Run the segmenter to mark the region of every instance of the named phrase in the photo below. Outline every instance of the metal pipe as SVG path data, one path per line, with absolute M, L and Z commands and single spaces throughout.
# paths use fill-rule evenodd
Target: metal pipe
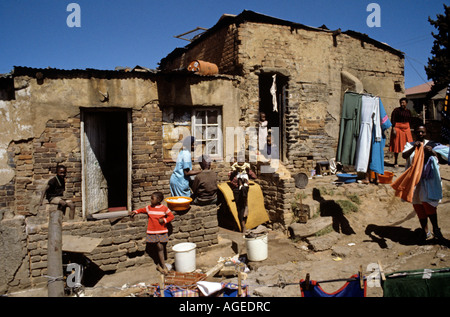
M 125 217 L 129 215 L 127 210 L 122 210 L 124 211 L 116 211 L 101 213 L 96 214 L 92 214 L 87 217 L 88 220 L 92 220 L 109 219 L 123 217 Z

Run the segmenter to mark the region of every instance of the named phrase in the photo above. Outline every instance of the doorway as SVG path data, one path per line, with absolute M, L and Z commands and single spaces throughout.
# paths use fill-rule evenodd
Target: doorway
M 272 139 L 273 142 L 278 142 L 278 147 L 280 150 L 280 159 L 285 162 L 286 156 L 286 132 L 285 134 L 286 121 L 285 117 L 287 106 L 288 77 L 277 73 L 261 73 L 259 76 L 259 111 L 266 113 L 266 119 L 268 122 L 268 129 L 271 129 L 273 134 Z M 273 129 L 278 127 L 278 133 Z M 274 140 L 274 136 L 277 136 L 277 140 Z
M 131 113 L 127 110 L 117 109 L 113 110 L 93 109 L 82 109 L 81 114 L 82 146 L 82 153 L 83 215 L 86 216 L 102 211 L 111 210 L 130 210 L 131 206 L 131 170 L 130 158 L 131 148 Z

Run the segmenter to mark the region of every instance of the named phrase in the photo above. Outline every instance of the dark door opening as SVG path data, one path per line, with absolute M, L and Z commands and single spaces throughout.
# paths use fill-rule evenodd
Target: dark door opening
M 271 73 L 262 73 L 259 77 L 259 111 L 265 113 L 268 124 L 268 129 L 278 128 L 278 134 L 273 134 L 278 136 L 278 140 L 273 140 L 273 142 L 278 142 L 278 147 L 280 150 L 280 159 L 285 160 L 286 149 L 285 116 L 287 105 L 287 96 L 286 98 L 288 82 L 288 77 L 279 74 Z M 274 93 L 273 86 L 276 88 Z M 273 101 L 275 97 L 276 103 Z M 276 75 L 275 78 L 272 76 Z
M 128 180 L 128 112 L 123 110 L 109 111 L 101 111 L 85 110 L 83 114 L 84 132 L 85 136 L 84 153 L 85 200 L 87 207 L 87 214 L 92 214 L 102 210 L 120 207 L 127 210 Z

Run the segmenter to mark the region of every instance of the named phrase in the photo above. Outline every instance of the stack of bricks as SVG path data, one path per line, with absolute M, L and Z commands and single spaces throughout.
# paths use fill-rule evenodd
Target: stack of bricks
M 214 203 L 213 205 L 200 206 L 192 205 L 189 211 L 185 212 L 180 212 L 174 211 L 175 219 L 172 221 L 171 226 L 170 238 L 167 247 L 168 256 L 173 257 L 172 246 L 178 243 L 185 242 L 191 242 L 196 244 L 196 249 L 200 251 L 218 243 L 218 232 L 217 207 Z

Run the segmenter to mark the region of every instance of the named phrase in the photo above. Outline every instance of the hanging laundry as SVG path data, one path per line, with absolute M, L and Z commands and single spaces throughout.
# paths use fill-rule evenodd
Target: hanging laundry
M 301 296 L 304 297 L 366 297 L 367 284 L 365 280 L 363 288 L 361 288 L 359 275 L 355 274 L 349 278 L 343 286 L 338 290 L 332 293 L 325 292 L 320 285 L 320 282 L 312 280 L 307 284 L 304 279 L 301 279 L 300 282 Z
M 276 84 L 276 74 L 272 75 L 273 81 L 271 88 L 270 87 L 270 92 L 272 96 L 273 110 L 274 112 L 278 112 L 277 100 L 276 91 L 277 93 Z
M 341 163 L 343 165 L 353 165 L 356 152 L 356 146 L 360 131 L 361 113 L 361 108 L 362 96 L 359 94 L 351 92 L 346 92 L 344 95 L 340 125 L 340 128 L 336 161 Z
M 265 148 L 267 144 L 268 128 L 268 122 L 266 119 L 266 114 L 263 112 L 260 113 L 260 118 L 258 130 L 258 149 L 261 154 Z
M 408 202 L 412 202 L 414 191 L 415 186 L 419 183 L 422 174 L 424 159 L 424 148 L 423 143 L 417 150 L 416 148 L 413 162 L 411 166 L 390 185 L 395 191 L 395 196 L 399 197 Z
M 384 150 L 386 139 L 385 131 L 392 126 L 392 124 L 388 117 L 388 116 L 382 103 L 381 99 L 379 99 L 379 111 L 381 134 L 381 138 L 378 142 L 376 139 L 376 126 L 374 126 L 372 134 L 371 157 L 370 158 L 369 169 L 374 172 L 380 174 L 384 174 Z
M 390 274 L 386 274 L 386 279 L 381 282 L 384 297 L 450 297 L 450 268 L 443 268 L 430 270 L 432 269 L 411 270 L 400 272 L 395 272 Z
M 375 125 L 375 141 L 381 141 L 381 133 L 379 109 L 379 99 L 380 98 L 366 95 L 362 95 L 361 114 L 361 121 L 359 137 L 357 143 L 355 163 L 355 168 L 357 172 L 367 172 L 370 155 L 372 135 L 372 129 Z

